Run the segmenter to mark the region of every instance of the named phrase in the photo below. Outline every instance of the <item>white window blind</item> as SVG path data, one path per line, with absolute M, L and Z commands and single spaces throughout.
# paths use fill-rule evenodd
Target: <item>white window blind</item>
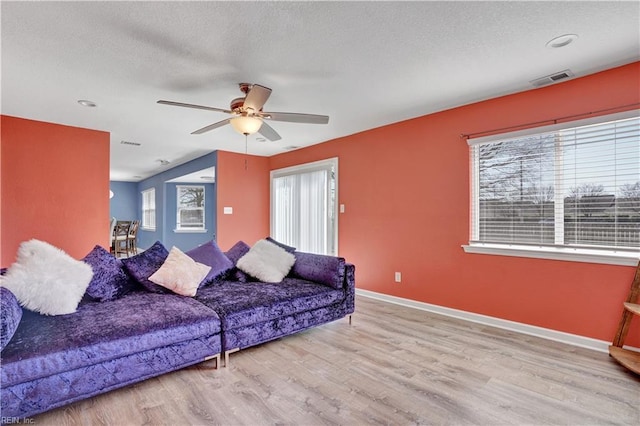
M 156 219 L 155 196 L 155 188 L 151 188 L 141 192 L 142 196 L 142 222 L 141 227 L 145 229 L 155 230 L 156 226 Z
M 177 185 L 176 189 L 177 193 L 177 211 L 176 226 L 177 230 L 205 230 L 205 190 L 204 186 L 198 185 Z
M 634 111 L 634 117 L 620 119 L 600 118 L 598 122 L 581 125 L 555 125 L 552 129 L 506 138 L 495 138 L 470 141 L 470 152 L 472 179 L 471 243 L 487 243 L 607 249 L 639 251 L 640 247 L 640 120 Z
M 272 207 L 271 234 L 276 240 L 295 247 L 301 251 L 322 254 L 337 254 L 336 195 L 336 181 L 337 159 L 333 159 L 290 168 L 273 171 L 271 179 L 271 203 Z

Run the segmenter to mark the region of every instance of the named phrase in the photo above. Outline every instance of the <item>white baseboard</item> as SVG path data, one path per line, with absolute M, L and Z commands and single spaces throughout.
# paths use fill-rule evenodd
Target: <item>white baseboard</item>
M 525 334 L 601 352 L 608 353 L 609 342 L 573 334 L 512 321 L 484 315 L 417 301 L 384 294 L 362 289 L 355 289 L 356 294 L 365 297 L 447 316 L 472 322 Z M 626 347 L 625 345 L 625 349 L 640 350 L 640 348 Z

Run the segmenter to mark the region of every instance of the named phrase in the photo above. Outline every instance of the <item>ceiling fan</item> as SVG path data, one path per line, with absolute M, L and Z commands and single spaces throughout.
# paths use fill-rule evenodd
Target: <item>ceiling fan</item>
M 244 97 L 236 98 L 231 101 L 229 109 L 225 109 L 164 100 L 158 100 L 157 103 L 167 105 L 221 112 L 232 115 L 232 117 L 206 126 L 192 132 L 191 134 L 201 134 L 225 125 L 230 124 L 238 132 L 245 135 L 253 134 L 257 132 L 271 141 L 275 141 L 281 139 L 280 135 L 264 121 L 268 120 L 299 123 L 320 124 L 328 124 L 329 116 L 322 115 L 282 112 L 266 112 L 262 111 L 263 106 L 271 94 L 271 89 L 257 84 L 239 83 L 240 90 L 244 93 Z

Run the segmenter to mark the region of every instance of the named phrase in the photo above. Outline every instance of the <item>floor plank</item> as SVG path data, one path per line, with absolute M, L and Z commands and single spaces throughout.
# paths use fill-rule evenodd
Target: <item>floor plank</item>
M 606 354 L 357 296 L 352 325 L 345 319 L 232 354 L 229 368 L 216 369 L 212 360 L 36 416 L 33 420 L 37 425 L 291 425 L 376 424 L 577 425 L 640 425 L 640 377 L 621 367 Z

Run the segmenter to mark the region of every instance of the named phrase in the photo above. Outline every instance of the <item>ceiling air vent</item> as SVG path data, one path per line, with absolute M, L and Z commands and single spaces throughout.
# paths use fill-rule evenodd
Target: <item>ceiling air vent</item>
M 531 84 L 535 87 L 539 87 L 557 82 L 566 79 L 573 77 L 575 75 L 571 71 L 567 69 L 547 76 L 530 81 Z
M 135 146 L 141 146 L 141 143 L 134 142 L 122 140 L 121 143 L 121 144 Z

